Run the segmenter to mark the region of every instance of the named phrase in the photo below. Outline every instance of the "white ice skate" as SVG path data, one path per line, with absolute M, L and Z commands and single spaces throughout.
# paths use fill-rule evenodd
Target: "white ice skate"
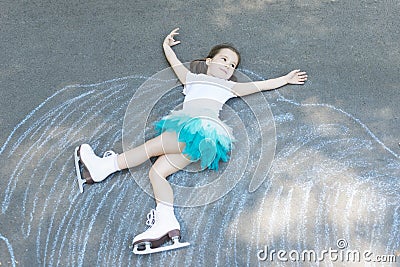
M 83 144 L 83 145 L 76 147 L 74 156 L 75 158 L 75 166 L 80 192 L 83 193 L 83 183 L 92 184 L 95 182 L 99 182 L 105 179 L 112 173 L 118 170 L 115 165 L 115 158 L 118 155 L 112 151 L 108 151 L 104 153 L 103 158 L 96 156 L 94 152 L 91 147 L 87 144 Z M 81 173 L 81 169 L 80 162 L 82 165 L 82 176 Z
M 138 254 L 147 254 L 171 250 L 184 247 L 191 245 L 187 242 L 183 243 L 180 242 L 180 226 L 174 215 L 173 210 L 170 211 L 158 209 L 156 210 L 153 209 L 148 215 L 146 224 L 150 226 L 144 233 L 140 234 L 134 238 L 132 243 L 133 249 L 133 253 Z M 169 245 L 162 246 L 166 241 L 173 242 Z

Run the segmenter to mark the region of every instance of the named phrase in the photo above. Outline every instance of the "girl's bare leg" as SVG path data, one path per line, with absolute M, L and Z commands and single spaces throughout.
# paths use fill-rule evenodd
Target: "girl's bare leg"
M 173 204 L 173 192 L 171 187 L 169 183 L 166 179 L 168 176 L 182 169 L 192 162 L 182 154 L 167 154 L 159 157 L 156 161 L 151 168 L 149 172 L 149 176 L 152 186 L 156 202 L 166 204 L 172 206 Z
M 185 143 L 179 142 L 178 141 L 176 132 L 165 132 L 160 135 L 156 137 L 145 142 L 144 144 L 118 155 L 117 162 L 118 162 L 118 166 L 122 171 L 122 169 L 131 168 L 139 165 L 147 160 L 152 157 L 167 154 L 180 154 L 185 147 Z
M 174 240 L 172 245 L 162 247 L 159 251 L 168 250 L 189 245 L 189 243 L 181 243 L 178 241 L 180 236 L 180 225 L 174 213 L 172 188 L 166 179 L 168 176 L 190 164 L 191 161 L 186 158 L 183 154 L 167 154 L 159 157 L 152 167 L 149 173 L 150 180 L 153 188 L 154 194 L 157 204 L 156 209 L 150 212 L 147 219 L 151 220 L 151 227 L 144 232 L 136 236 L 133 241 L 134 251 L 138 249 L 138 244 L 142 244 L 146 242 L 154 244 L 165 238 L 173 239 Z M 154 252 L 154 249 L 147 246 L 143 253 L 149 253 Z M 153 246 L 158 246 L 158 244 Z

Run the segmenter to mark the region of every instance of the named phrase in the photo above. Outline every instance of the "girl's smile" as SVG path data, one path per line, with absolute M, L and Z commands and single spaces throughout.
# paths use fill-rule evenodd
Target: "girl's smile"
M 230 49 L 226 48 L 223 49 L 222 48 L 218 54 L 217 54 L 212 58 L 207 58 L 206 63 L 208 67 L 207 70 L 207 75 L 213 76 L 216 77 L 227 80 L 232 76 L 235 69 L 238 63 L 239 58 L 237 54 Z

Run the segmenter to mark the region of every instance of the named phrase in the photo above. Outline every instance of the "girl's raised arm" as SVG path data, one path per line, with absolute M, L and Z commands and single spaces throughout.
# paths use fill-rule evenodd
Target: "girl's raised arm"
M 168 61 L 181 83 L 184 84 L 186 83 L 186 76 L 189 71 L 182 63 L 177 57 L 175 53 L 172 49 L 171 47 L 175 45 L 180 43 L 180 41 L 176 41 L 174 40 L 174 36 L 179 34 L 178 32 L 179 28 L 175 28 L 164 40 L 163 45 L 164 52 L 166 57 Z
M 243 96 L 266 90 L 273 90 L 288 84 L 295 84 L 300 85 L 304 84 L 308 77 L 306 73 L 299 70 L 293 70 L 286 75 L 277 78 L 260 81 L 245 83 L 237 83 L 232 89 L 237 96 Z

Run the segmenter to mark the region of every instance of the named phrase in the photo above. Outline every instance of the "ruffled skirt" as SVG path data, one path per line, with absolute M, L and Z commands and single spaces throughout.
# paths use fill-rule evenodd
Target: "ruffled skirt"
M 192 116 L 182 110 L 180 111 L 174 111 L 169 115 L 164 117 L 154 125 L 158 135 L 166 131 L 172 132 L 176 132 L 178 137 L 178 141 L 186 144 L 182 153 L 192 161 L 201 161 L 201 168 L 204 169 L 218 170 L 220 160 L 227 162 L 229 159 L 229 153 L 232 148 L 232 142 L 234 141 L 231 128 L 224 123 L 216 116 Z

